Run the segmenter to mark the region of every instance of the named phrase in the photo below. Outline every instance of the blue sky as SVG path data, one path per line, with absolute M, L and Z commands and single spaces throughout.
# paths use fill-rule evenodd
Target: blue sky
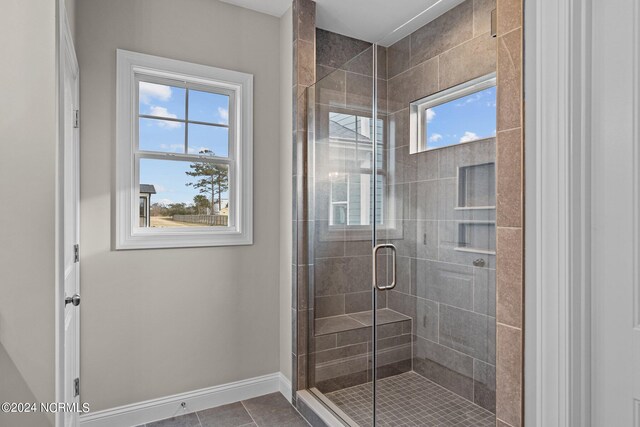
M 453 100 L 430 109 L 426 111 L 427 129 L 427 148 L 437 148 L 494 136 L 496 131 L 496 88 L 492 87 L 467 96 Z
M 142 159 L 140 166 L 140 183 L 153 184 L 158 194 L 152 196 L 152 202 L 162 201 L 167 204 L 180 202 L 193 203 L 193 197 L 200 193 L 184 184 L 196 180 L 184 173 L 189 170 L 189 162 Z M 139 113 L 158 117 L 175 118 L 184 120 L 186 115 L 186 89 L 144 82 L 140 82 L 139 93 Z M 144 150 L 177 153 L 185 153 L 185 124 L 159 119 L 139 118 L 139 149 Z M 189 120 L 217 124 L 228 125 L 228 116 L 229 100 L 228 96 L 193 90 L 189 90 Z M 228 157 L 228 128 L 189 123 L 188 133 L 189 137 L 188 153 L 197 153 L 206 149 L 213 151 L 217 156 Z M 229 198 L 225 193 L 222 198 Z

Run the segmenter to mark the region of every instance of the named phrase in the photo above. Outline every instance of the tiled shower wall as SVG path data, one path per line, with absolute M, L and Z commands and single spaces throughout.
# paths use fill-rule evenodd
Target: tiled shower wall
M 523 423 L 523 300 L 523 279 L 524 253 L 523 230 L 524 225 L 523 204 L 524 185 L 523 172 L 524 159 L 523 116 L 524 103 L 522 70 L 523 56 L 522 0 L 497 0 L 497 215 L 497 330 L 496 413 L 499 426 L 520 427 Z
M 308 183 L 307 152 L 307 118 L 305 89 L 315 83 L 315 25 L 316 3 L 311 0 L 294 0 L 292 4 L 293 34 L 293 84 L 292 91 L 293 113 L 293 145 L 292 208 L 292 233 L 293 237 L 292 248 L 292 364 L 292 402 L 296 403 L 296 392 L 307 388 L 307 356 L 309 329 L 308 319 L 313 316 L 313 305 L 309 305 L 309 275 L 313 273 L 313 263 L 309 257 L 309 234 L 310 226 L 308 212 L 307 181 Z

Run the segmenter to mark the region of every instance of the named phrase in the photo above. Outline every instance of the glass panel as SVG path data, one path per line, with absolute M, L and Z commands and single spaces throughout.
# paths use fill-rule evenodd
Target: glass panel
M 308 276 L 297 276 L 310 284 L 298 288 L 298 299 L 309 302 L 308 332 L 305 385 L 336 413 L 348 416 L 348 425 L 458 425 L 495 426 L 495 87 L 436 106 L 418 118 L 410 116 L 410 104 L 451 86 L 452 76 L 433 67 L 433 44 L 442 26 L 410 37 L 422 15 L 404 25 L 395 27 L 402 36 L 380 47 L 372 47 L 326 76 L 306 91 L 309 146 L 296 148 L 299 156 L 308 151 L 308 181 L 309 200 L 297 209 L 307 209 L 309 233 L 297 233 L 309 238 Z M 423 125 L 427 147 L 441 149 L 410 154 L 411 136 Z M 465 16 L 473 5 L 467 0 L 445 18 L 450 24 Z M 478 77 L 477 58 L 464 58 L 470 79 Z M 392 249 L 379 250 L 373 266 L 372 246 L 376 244 L 393 244 L 396 250 L 395 267 Z M 374 269 L 378 286 L 396 285 L 393 289 L 372 291 Z M 457 34 L 459 26 L 448 26 L 452 37 L 462 40 L 469 35 Z M 490 16 L 490 8 L 477 15 Z
M 139 150 L 146 151 L 151 151 L 177 153 L 185 153 L 184 132 L 184 124 L 179 122 L 174 122 L 162 120 L 146 118 L 139 118 Z
M 189 120 L 217 124 L 229 125 L 229 96 L 220 94 L 213 93 L 194 90 L 189 90 Z
M 405 107 L 390 114 L 390 142 L 398 144 L 384 147 L 394 153 L 385 159 L 389 178 L 388 184 L 380 183 L 375 190 L 385 200 L 383 188 L 387 188 L 388 205 L 379 211 L 386 215 L 383 222 L 388 227 L 377 230 L 378 243 L 392 243 L 396 248 L 396 284 L 393 290 L 377 291 L 378 299 L 386 298 L 386 307 L 377 311 L 377 338 L 375 342 L 375 420 L 378 425 L 402 425 L 412 423 L 410 413 L 418 413 L 426 425 L 453 426 L 464 420 L 465 424 L 477 426 L 495 426 L 495 171 L 495 88 L 438 105 L 426 113 L 430 121 L 426 125 L 432 141 L 427 141 L 428 148 L 440 148 L 412 154 L 406 136 L 410 134 L 410 110 Z M 378 255 L 379 282 L 392 283 L 393 258 L 389 250 Z M 418 75 L 404 84 L 419 87 Z
M 328 75 L 307 90 L 308 124 L 314 131 L 308 145 L 309 181 L 309 195 L 315 203 L 309 203 L 310 235 L 309 264 L 315 265 L 310 271 L 309 301 L 312 305 L 310 322 L 307 379 L 309 388 L 330 405 L 341 407 L 343 401 L 340 393 L 353 385 L 369 389 L 368 397 L 359 403 L 362 415 L 370 419 L 373 415 L 371 350 L 373 331 L 373 296 L 371 285 L 374 182 L 373 160 L 375 156 L 373 143 L 372 110 L 373 81 L 371 47 L 338 70 Z M 347 79 L 354 77 L 353 84 L 347 84 Z M 347 69 L 358 73 L 345 73 Z M 379 167 L 380 175 L 385 172 Z
M 139 114 L 160 117 L 165 117 L 185 120 L 185 111 L 186 89 L 182 88 L 140 81 L 139 84 Z
M 188 136 L 189 146 L 188 150 L 189 154 L 199 154 L 206 153 L 220 157 L 228 157 L 229 151 L 229 129 L 225 127 L 214 126 L 189 123 Z
M 208 226 L 224 227 L 228 226 L 229 207 L 229 186 L 228 167 L 224 165 L 202 162 L 190 162 L 169 160 L 141 159 L 139 169 L 141 195 L 148 194 L 150 198 L 150 217 L 149 226 L 153 228 L 162 228 Z
M 426 109 L 423 118 L 423 122 L 426 129 L 425 136 L 425 145 L 429 150 L 496 136 L 496 87 L 491 87 L 466 96 L 437 105 L 431 108 Z

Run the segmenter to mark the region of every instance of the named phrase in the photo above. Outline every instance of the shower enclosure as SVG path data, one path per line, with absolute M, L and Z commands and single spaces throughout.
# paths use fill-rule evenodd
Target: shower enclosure
M 306 374 L 307 388 L 347 425 L 360 426 L 385 425 L 495 426 L 495 324 L 496 114 L 495 43 L 489 31 L 461 36 L 452 33 L 451 39 L 466 37 L 480 48 L 457 52 L 447 46 L 434 47 L 427 37 L 443 24 L 433 21 L 394 44 L 373 44 L 343 65 L 330 70 L 303 94 L 306 104 L 307 153 L 306 207 L 308 245 L 308 340 Z M 468 0 L 442 16 L 453 30 L 461 32 L 465 25 L 457 22 L 476 2 Z

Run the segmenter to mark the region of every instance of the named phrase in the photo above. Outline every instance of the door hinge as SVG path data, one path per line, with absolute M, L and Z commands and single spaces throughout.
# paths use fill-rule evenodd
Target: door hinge
M 75 244 L 74 247 L 74 262 L 77 263 L 79 262 L 79 244 Z
M 79 396 L 80 392 L 79 382 L 79 378 L 76 378 L 74 381 L 74 397 L 75 397 Z
M 79 110 L 74 110 L 74 116 L 73 121 L 74 119 L 73 126 L 75 128 L 79 128 Z

